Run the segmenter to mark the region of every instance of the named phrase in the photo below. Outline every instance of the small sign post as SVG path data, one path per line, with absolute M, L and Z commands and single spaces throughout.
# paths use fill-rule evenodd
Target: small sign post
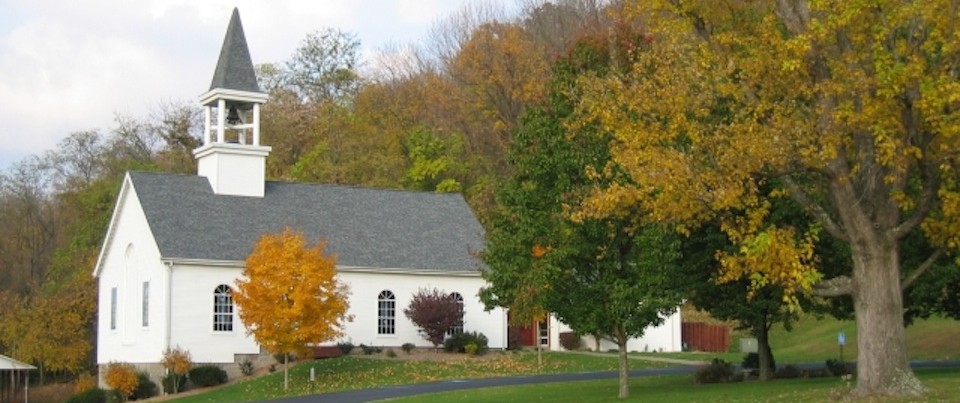
M 838 339 L 837 337 L 840 353 L 840 360 L 841 364 L 844 363 L 843 356 L 843 348 L 846 343 L 846 337 L 845 333 L 841 331 L 841 332 L 838 333 Z

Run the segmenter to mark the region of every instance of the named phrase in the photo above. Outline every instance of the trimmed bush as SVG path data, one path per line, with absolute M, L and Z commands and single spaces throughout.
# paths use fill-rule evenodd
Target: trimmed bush
M 580 336 L 574 332 L 560 332 L 559 335 L 559 339 L 561 346 L 565 349 L 569 351 L 574 351 L 580 349 L 582 345 L 582 341 Z
M 454 353 L 466 353 L 466 346 L 471 343 L 475 344 L 478 348 L 474 354 L 480 355 L 485 353 L 488 349 L 488 340 L 486 336 L 481 333 L 475 332 L 464 332 L 452 336 L 444 341 L 444 351 Z
M 340 342 L 342 343 L 337 343 L 337 347 L 339 348 L 343 355 L 349 355 L 354 348 L 355 346 L 350 342 Z
M 710 364 L 700 367 L 696 372 L 694 376 L 694 383 L 701 384 L 736 382 L 742 380 L 738 377 L 732 364 L 718 358 L 714 358 Z
M 138 372 L 138 384 L 132 395 L 131 400 L 141 400 L 150 398 L 156 396 L 158 392 L 157 386 L 154 382 L 150 380 L 149 375 L 143 372 Z
M 222 369 L 216 366 L 210 365 L 204 365 L 192 368 L 189 372 L 189 380 L 194 386 L 201 387 L 205 387 L 214 386 L 226 383 L 227 379 L 227 373 Z
M 833 376 L 840 376 L 852 374 L 854 372 L 855 368 L 853 363 L 842 362 L 838 360 L 832 359 L 828 359 L 825 363 L 826 367 Z
M 473 342 L 468 342 L 470 343 L 467 343 L 464 349 L 466 354 L 471 355 L 476 355 L 478 350 L 478 346 Z
M 86 390 L 73 396 L 66 400 L 66 403 L 106 403 L 108 393 L 106 390 L 95 387 Z
M 382 351 L 380 348 L 372 346 L 368 346 L 364 344 L 360 344 L 360 346 L 359 346 L 363 352 L 364 355 L 371 355 L 375 353 L 378 353 Z
M 803 378 L 815 378 L 830 377 L 834 375 L 827 369 L 825 368 L 820 368 L 818 369 L 811 369 L 803 371 Z
M 179 375 L 171 373 L 161 378 L 161 386 L 164 393 L 169 394 L 173 394 L 181 392 L 186 390 L 187 374 Z
M 760 366 L 759 361 L 759 354 L 751 352 L 745 355 L 741 364 L 742 369 L 746 370 L 755 371 L 759 371 Z M 772 369 L 775 371 L 776 369 L 775 359 L 771 356 L 771 360 L 770 364 Z
M 803 371 L 794 365 L 789 364 L 779 369 L 774 373 L 774 378 L 779 379 L 789 379 L 798 378 L 804 375 Z
M 395 358 L 397 355 L 393 349 L 392 348 L 388 348 L 385 353 L 387 357 L 391 358 Z
M 411 343 L 407 342 L 409 343 L 404 343 L 401 347 L 401 348 L 405 353 L 409 354 L 415 349 L 415 345 L 412 343 Z

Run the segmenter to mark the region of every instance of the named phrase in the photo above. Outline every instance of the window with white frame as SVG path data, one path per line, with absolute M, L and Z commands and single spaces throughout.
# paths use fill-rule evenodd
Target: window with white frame
M 461 316 L 460 322 L 456 325 L 452 326 L 447 332 L 447 335 L 450 336 L 458 334 L 463 333 L 464 329 L 463 323 L 463 319 Z M 449 295 L 460 305 L 461 311 L 462 313 L 464 309 L 464 300 L 461 294 L 454 292 Z
M 222 284 L 215 289 L 214 294 L 213 330 L 216 332 L 233 332 L 233 317 L 234 307 L 232 299 L 231 290 L 229 286 Z
M 149 327 L 149 293 L 150 285 L 149 281 L 144 281 L 142 284 L 142 327 Z
M 112 287 L 110 294 L 110 330 L 117 330 L 117 315 L 118 295 L 118 291 L 117 287 Z
M 538 321 L 538 336 L 540 345 L 545 346 L 549 346 L 549 329 L 548 325 L 546 321 Z
M 395 334 L 396 299 L 394 294 L 388 290 L 383 290 L 378 297 L 378 334 Z

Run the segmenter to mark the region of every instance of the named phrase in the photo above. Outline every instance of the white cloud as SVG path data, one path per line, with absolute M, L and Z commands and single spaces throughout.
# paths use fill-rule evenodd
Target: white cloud
M 239 7 L 254 64 L 287 60 L 307 33 L 327 27 L 333 27 L 359 35 L 365 56 L 388 44 L 403 45 L 422 39 L 434 21 L 459 9 L 466 0 L 363 0 L 297 1 L 157 0 L 132 2 L 120 0 L 0 0 L 0 77 L 0 171 L 30 154 L 40 154 L 74 131 L 111 128 L 114 115 L 118 113 L 144 118 L 159 103 L 174 100 L 192 100 L 207 89 L 233 6 Z

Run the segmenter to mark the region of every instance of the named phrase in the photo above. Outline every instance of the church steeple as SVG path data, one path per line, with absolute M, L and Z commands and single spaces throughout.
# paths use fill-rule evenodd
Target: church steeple
M 215 193 L 233 195 L 262 197 L 264 192 L 265 160 L 271 148 L 260 145 L 260 106 L 268 99 L 268 95 L 260 91 L 238 11 L 234 8 L 209 90 L 200 96 L 200 102 L 205 111 L 203 145 L 195 150 L 194 154 L 198 161 L 198 175 L 207 177 Z
M 261 93 L 246 41 L 238 10 L 234 8 L 227 30 L 210 88 L 211 91 L 219 88 L 250 92 Z

